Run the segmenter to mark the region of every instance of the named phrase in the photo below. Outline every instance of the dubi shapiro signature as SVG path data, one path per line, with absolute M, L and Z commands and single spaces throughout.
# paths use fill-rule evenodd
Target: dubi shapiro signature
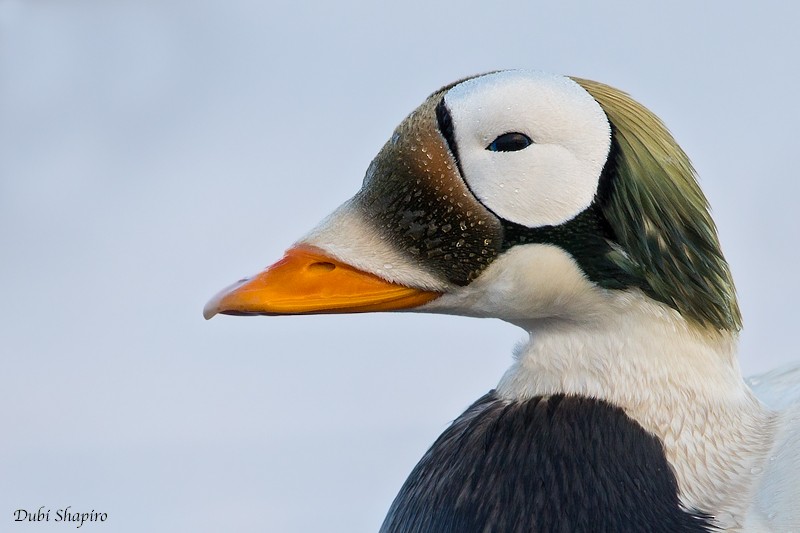
M 17 509 L 12 513 L 15 522 L 62 522 L 76 524 L 76 528 L 79 528 L 87 522 L 105 522 L 109 516 L 104 512 L 97 512 L 93 509 L 89 512 L 72 511 L 72 506 L 56 509 L 55 513 L 51 514 L 51 509 L 41 506 L 37 510 Z

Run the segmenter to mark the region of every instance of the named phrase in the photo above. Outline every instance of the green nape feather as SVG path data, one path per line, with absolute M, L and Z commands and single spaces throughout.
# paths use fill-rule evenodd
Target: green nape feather
M 658 117 L 626 94 L 606 85 L 588 80 L 573 78 L 598 101 L 612 124 L 612 134 L 618 147 L 615 164 L 617 171 L 609 201 L 602 209 L 624 251 L 610 258 L 624 270 L 645 280 L 650 294 L 701 324 L 723 330 L 735 331 L 741 329 L 741 317 L 729 268 L 720 249 L 715 225 L 708 211 L 708 203 L 697 182 L 695 172 L 688 158 Z

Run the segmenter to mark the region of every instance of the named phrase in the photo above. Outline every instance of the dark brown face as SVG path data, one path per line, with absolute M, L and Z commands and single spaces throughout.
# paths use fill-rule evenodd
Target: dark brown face
M 362 190 L 354 197 L 354 206 L 361 210 L 367 220 L 395 249 L 403 251 L 423 269 L 454 284 L 463 286 L 473 280 L 502 251 L 503 231 L 501 221 L 476 199 L 460 175 L 456 158 L 452 152 L 437 120 L 437 106 L 442 102 L 443 93 L 435 93 L 403 121 L 369 167 Z

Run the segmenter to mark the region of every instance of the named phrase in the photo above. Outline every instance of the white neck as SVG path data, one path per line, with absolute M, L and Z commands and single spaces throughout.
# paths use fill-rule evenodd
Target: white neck
M 523 398 L 546 394 L 561 393 L 578 394 L 605 399 L 622 406 L 633 406 L 680 390 L 714 401 L 738 398 L 746 393 L 736 357 L 736 334 L 712 331 L 690 324 L 672 309 L 648 298 L 638 291 L 609 291 L 604 297 L 603 313 L 596 313 L 577 319 L 548 318 L 515 322 L 530 333 L 530 341 L 516 349 L 516 362 L 500 382 L 499 391 L 508 397 Z
M 683 504 L 688 508 L 714 512 L 721 527 L 736 528 L 742 524 L 755 488 L 753 481 L 760 473 L 772 439 L 772 416 L 758 401 L 743 382 L 736 357 L 736 337 L 735 333 L 711 331 L 689 323 L 671 308 L 651 300 L 638 291 L 611 291 L 605 294 L 604 311 L 581 320 L 552 318 L 516 322 L 530 332 L 530 340 L 516 349 L 516 362 L 506 373 L 498 386 L 498 394 L 510 400 L 559 393 L 576 394 L 605 400 L 624 409 L 626 413 L 663 442 L 668 459 L 675 469 Z

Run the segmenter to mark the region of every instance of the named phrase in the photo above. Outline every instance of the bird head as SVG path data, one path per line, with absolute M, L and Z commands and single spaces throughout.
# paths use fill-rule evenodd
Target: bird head
M 224 289 L 208 303 L 203 314 L 267 315 L 408 310 L 494 317 L 516 322 L 530 319 L 579 318 L 599 311 L 604 295 L 637 290 L 696 324 L 714 330 L 738 331 L 741 321 L 730 272 L 719 247 L 716 230 L 689 159 L 657 117 L 625 93 L 594 81 L 527 71 L 499 71 L 462 80 L 434 92 L 400 124 L 367 169 L 360 191 L 287 251 L 285 257 L 261 273 Z

